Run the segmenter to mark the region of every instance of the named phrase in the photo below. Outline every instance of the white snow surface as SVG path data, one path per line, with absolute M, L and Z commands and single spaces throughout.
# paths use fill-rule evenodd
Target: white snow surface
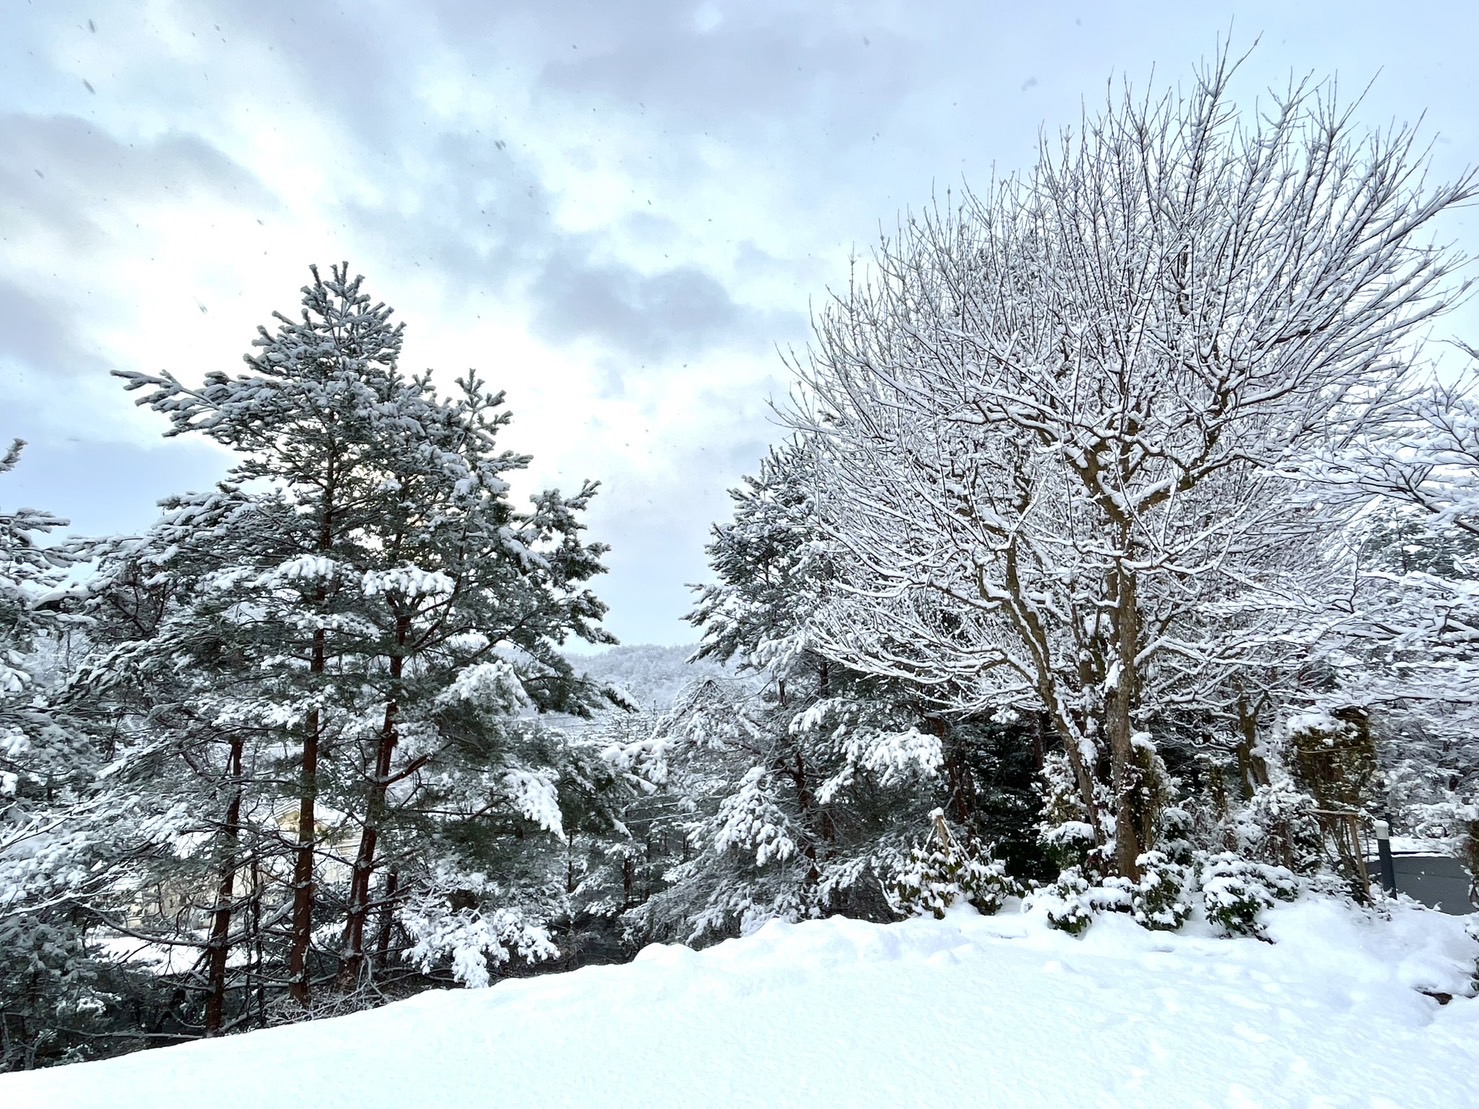
M 1404 903 L 1380 915 L 1358 912 L 1334 900 L 1308 897 L 1267 916 L 1270 942 L 1215 938 L 1203 927 L 1179 934 L 1146 932 L 1121 915 L 1099 918 L 1081 939 L 1049 931 L 1033 912 L 981 917 L 968 910 L 886 926 L 839 919 L 765 926 L 757 934 L 698 952 L 676 946 L 649 946 L 633 963 L 502 982 L 487 990 L 437 991 L 374 1011 L 44 1071 L 0 1076 L 0 1106 L 308 1105 L 313 1106 L 1034 1106 L 1454 1106 L 1475 1104 L 1479 1056 L 1479 1001 L 1458 995 L 1445 1006 L 1417 989 L 1464 992 L 1476 947 L 1457 920 Z

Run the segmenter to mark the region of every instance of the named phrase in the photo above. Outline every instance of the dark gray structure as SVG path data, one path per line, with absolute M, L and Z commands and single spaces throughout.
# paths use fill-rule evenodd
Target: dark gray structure
M 1453 857 L 1430 855 L 1407 855 L 1394 853 L 1392 861 L 1396 888 L 1417 900 L 1451 915 L 1465 915 L 1479 910 L 1470 899 L 1470 876 L 1461 862 Z
M 1464 915 L 1479 911 L 1479 906 L 1470 900 L 1470 876 L 1460 860 L 1444 855 L 1392 853 L 1391 858 L 1391 878 L 1397 891 L 1450 915 Z M 1368 860 L 1367 867 L 1370 877 L 1387 885 L 1387 875 L 1382 874 L 1379 861 Z
M 1403 893 L 1430 907 L 1451 915 L 1467 915 L 1479 910 L 1479 904 L 1473 900 L 1475 884 L 1463 863 L 1450 855 L 1419 851 L 1393 852 L 1388 820 L 1376 820 L 1373 824 L 1376 859 L 1367 856 L 1366 866 L 1368 877 L 1376 879 L 1388 893 Z

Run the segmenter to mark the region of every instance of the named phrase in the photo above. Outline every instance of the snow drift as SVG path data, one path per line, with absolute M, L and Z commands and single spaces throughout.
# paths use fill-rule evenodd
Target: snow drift
M 7 1106 L 148 1106 L 211 1103 L 332 1106 L 714 1106 L 840 1105 L 1161 1106 L 1341 1105 L 1446 1106 L 1473 1104 L 1479 1063 L 1479 1001 L 1457 995 L 1448 1005 L 1424 992 L 1463 995 L 1473 968 L 1474 948 L 1459 920 L 1405 904 L 1366 914 L 1332 899 L 1310 897 L 1268 915 L 1269 942 L 1215 938 L 1203 926 L 1178 934 L 1145 932 L 1123 916 L 1101 917 L 1081 939 L 1048 930 L 1034 911 L 982 918 L 969 910 L 887 926 L 840 919 L 765 927 L 755 935 L 698 952 L 675 946 L 650 946 L 632 963 L 501 983 L 489 990 L 433 992 L 376 1011 L 51 1070 L 0 1076 L 0 1104 Z

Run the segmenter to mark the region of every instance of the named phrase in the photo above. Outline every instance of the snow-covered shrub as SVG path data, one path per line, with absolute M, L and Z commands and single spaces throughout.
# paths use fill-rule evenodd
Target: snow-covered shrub
M 913 849 L 895 881 L 895 908 L 905 915 L 932 915 L 941 920 L 950 906 L 963 900 L 984 914 L 996 913 L 1006 898 L 1018 892 L 1003 863 L 993 857 L 989 846 L 979 847 L 972 843 L 960 844 L 945 825 L 943 809 L 935 809 L 930 815 L 933 825 L 932 835 L 926 843 Z
M 1077 936 L 1087 929 L 1096 914 L 1106 912 L 1132 912 L 1135 885 L 1129 878 L 1109 877 L 1101 884 L 1093 884 L 1078 868 L 1070 868 L 1059 875 L 1055 881 L 1035 891 L 1029 901 L 1029 907 L 1043 909 L 1050 927 Z
M 1197 853 L 1196 840 L 1197 835 L 1195 818 L 1187 809 L 1178 805 L 1171 805 L 1160 811 L 1156 840 L 1157 852 L 1169 862 L 1186 867 L 1193 865 Z
M 1047 754 L 1041 773 L 1043 781 L 1043 802 L 1042 817 L 1038 827 L 1039 842 L 1050 859 L 1062 871 L 1084 867 L 1095 844 L 1095 834 L 1065 755 L 1060 751 Z
M 1320 808 L 1332 810 L 1359 810 L 1373 801 L 1380 781 L 1375 743 L 1365 711 L 1351 706 L 1332 711 L 1303 713 L 1285 722 L 1283 729 L 1287 756 L 1300 782 L 1314 797 Z
M 1028 906 L 1044 911 L 1049 927 L 1075 935 L 1085 932 L 1096 914 L 1107 912 L 1129 913 L 1140 926 L 1155 930 L 1177 930 L 1192 912 L 1185 894 L 1191 878 L 1190 868 L 1171 861 L 1161 851 L 1144 852 L 1136 861 L 1143 874 L 1139 881 L 1120 876 L 1110 876 L 1095 885 L 1077 867 L 1066 870 L 1053 882 L 1033 892 Z
M 1068 868 L 1052 883 L 1034 892 L 1031 899 L 1031 905 L 1044 909 L 1049 927 L 1077 936 L 1087 930 L 1091 922 L 1094 907 L 1090 894 L 1090 885 L 1077 868 Z
M 1313 797 L 1301 789 L 1285 774 L 1277 774 L 1269 784 L 1259 786 L 1236 820 L 1240 851 L 1249 857 L 1302 874 L 1310 874 L 1319 869 L 1324 855 L 1324 843 Z
M 1251 861 L 1228 851 L 1206 858 L 1201 867 L 1201 883 L 1205 914 L 1208 920 L 1222 928 L 1228 934 L 1262 936 L 1262 930 L 1257 918 L 1260 912 L 1272 906 L 1276 900 L 1293 901 L 1298 895 L 1298 879 L 1287 868 Z
M 1171 859 L 1165 852 L 1154 850 L 1138 856 L 1137 865 L 1141 871 L 1141 879 L 1130 889 L 1131 911 L 1137 923 L 1150 930 L 1178 930 L 1191 914 L 1191 907 L 1184 895 L 1190 874 L 1188 867 Z
M 1365 709 L 1347 704 L 1328 711 L 1301 713 L 1284 724 L 1284 750 L 1290 767 L 1301 786 L 1313 796 L 1323 841 L 1323 853 L 1343 878 L 1351 896 L 1361 903 L 1369 899 L 1369 885 L 1360 833 L 1361 817 L 1373 813 L 1384 784 L 1378 765 L 1376 744 Z

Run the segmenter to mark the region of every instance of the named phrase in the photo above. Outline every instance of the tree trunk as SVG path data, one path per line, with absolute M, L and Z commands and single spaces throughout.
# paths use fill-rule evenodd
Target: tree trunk
M 1116 571 L 1115 610 L 1116 681 L 1105 707 L 1105 724 L 1111 760 L 1111 784 L 1115 806 L 1115 869 L 1118 876 L 1139 880 L 1138 858 L 1148 847 L 1144 824 L 1155 815 L 1144 812 L 1141 768 L 1134 752 L 1132 710 L 1137 700 L 1139 680 L 1137 657 L 1140 634 L 1134 574 L 1120 566 Z
M 808 783 L 806 769 L 801 753 L 797 749 L 790 764 L 782 763 L 782 768 L 792 779 L 796 792 L 801 825 L 808 831 L 802 852 L 808 863 L 806 882 L 808 886 L 814 885 L 820 878 L 819 860 L 816 845 L 820 832 L 815 802 Z
M 1235 750 L 1238 769 L 1240 794 L 1245 801 L 1250 800 L 1257 786 L 1270 784 L 1267 763 L 1255 753 L 1258 744 L 1257 711 L 1249 705 L 1245 698 L 1240 698 L 1238 704 L 1238 719 L 1240 734 Z
M 204 1034 L 208 1037 L 219 1034 L 224 1022 L 227 968 L 231 922 L 234 911 L 235 881 L 240 835 L 240 816 L 243 791 L 242 780 L 242 760 L 245 736 L 238 733 L 231 738 L 227 769 L 227 777 L 234 785 L 226 811 L 223 828 L 224 854 L 221 864 L 221 873 L 207 946 L 209 954 L 207 975 L 208 991 L 206 1000 Z
M 940 739 L 944 757 L 949 807 L 956 822 L 966 828 L 970 828 L 974 809 L 975 788 L 973 776 L 970 769 L 966 744 L 959 740 L 946 720 L 938 716 L 926 718 L 925 726 Z
M 316 708 L 309 711 L 306 719 L 300 785 L 300 799 L 294 875 L 294 897 L 291 931 L 289 970 L 289 992 L 293 999 L 306 1010 L 310 1003 L 310 993 L 308 959 L 311 944 L 314 902 L 315 826 L 315 805 L 318 781 L 319 738 L 321 725 L 320 710 Z M 320 674 L 323 669 L 323 631 L 315 633 L 313 671 Z
M 315 897 L 314 882 L 319 749 L 323 723 L 320 706 L 316 705 L 307 714 L 304 728 L 297 841 L 294 874 L 294 898 L 291 931 L 289 969 L 289 993 L 304 1010 L 310 1005 L 309 965 Z M 338 468 L 337 453 L 331 449 L 327 459 L 317 547 L 317 553 L 327 556 L 334 547 Z M 324 692 L 322 679 L 327 669 L 327 631 L 322 625 L 314 631 L 310 664 L 310 695 L 316 697 Z M 315 606 L 321 616 L 328 600 L 328 589 L 321 581 L 314 593 Z
M 394 909 L 399 882 L 398 870 L 393 868 L 387 874 L 385 885 L 381 900 L 380 920 L 376 942 L 375 968 L 377 972 L 383 974 L 387 966 L 394 921 Z
M 250 902 L 251 934 L 253 941 L 253 953 L 256 971 L 256 998 L 258 1023 L 261 1028 L 267 1026 L 267 992 L 265 947 L 262 926 L 262 900 L 264 887 L 259 853 L 253 852 L 251 867 L 251 887 L 252 893 Z
M 343 990 L 353 989 L 365 968 L 366 955 L 364 938 L 370 907 L 370 894 L 379 835 L 386 813 L 386 799 L 398 734 L 397 726 L 399 685 L 403 673 L 404 659 L 403 650 L 409 635 L 410 621 L 409 616 L 398 616 L 396 631 L 396 649 L 390 660 L 391 695 L 386 704 L 373 775 L 369 782 L 361 836 L 353 868 L 343 943 L 344 960 L 338 979 L 338 987 Z
M 1093 830 L 1096 844 L 1103 844 L 1103 831 L 1098 796 L 1096 769 L 1097 753 L 1093 750 L 1086 750 L 1091 744 L 1084 721 L 1074 712 L 1065 710 L 1062 700 L 1054 697 L 1050 681 L 1041 681 L 1038 688 L 1045 704 L 1051 707 L 1047 715 L 1062 742 L 1065 755 L 1084 810 L 1086 821 Z
M 365 967 L 365 927 L 370 908 L 370 889 L 379 830 L 369 823 L 363 828 L 353 869 L 343 941 L 343 959 L 337 982 L 339 990 L 350 991 L 356 986 Z

